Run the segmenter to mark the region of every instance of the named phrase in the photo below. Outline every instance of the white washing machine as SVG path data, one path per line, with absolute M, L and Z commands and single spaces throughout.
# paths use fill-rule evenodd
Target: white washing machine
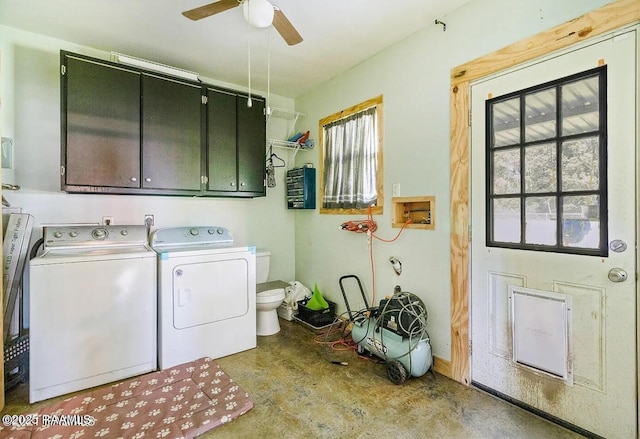
M 44 228 L 44 252 L 30 261 L 30 326 L 29 389 L 30 403 L 157 370 L 157 272 L 156 253 L 149 247 L 145 225 L 134 226 L 69 226 Z
M 159 229 L 151 234 L 150 245 L 158 254 L 158 293 L 159 307 L 158 354 L 159 368 L 164 369 L 203 357 L 218 358 L 257 347 L 256 326 L 256 291 L 255 246 L 236 246 L 230 232 L 222 227 L 209 226 L 205 227 L 183 227 Z

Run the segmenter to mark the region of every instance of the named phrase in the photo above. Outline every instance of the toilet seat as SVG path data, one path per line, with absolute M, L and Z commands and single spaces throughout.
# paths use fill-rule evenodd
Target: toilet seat
M 270 302 L 277 300 L 283 300 L 285 296 L 285 290 L 282 288 L 275 288 L 277 289 L 272 289 L 256 293 L 256 297 L 257 303 L 261 303 Z

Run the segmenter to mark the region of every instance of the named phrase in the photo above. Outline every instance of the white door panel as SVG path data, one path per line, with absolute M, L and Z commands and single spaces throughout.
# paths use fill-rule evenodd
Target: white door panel
M 239 317 L 245 315 L 249 310 L 249 295 L 247 282 L 248 276 L 248 265 L 246 259 L 228 259 L 224 260 L 176 265 L 173 271 L 174 304 L 173 311 L 173 325 L 177 330 Z
M 623 35 L 594 42 L 473 85 L 471 89 L 472 126 L 471 135 L 471 218 L 473 233 L 471 248 L 471 281 L 472 381 L 485 386 L 586 430 L 610 438 L 631 438 L 637 436 L 636 297 L 635 159 L 637 112 L 637 29 Z M 496 97 L 595 68 L 603 63 L 607 65 L 608 183 L 608 240 L 621 239 L 629 248 L 621 253 L 610 251 L 607 257 L 590 256 L 490 247 L 486 247 L 485 158 L 485 101 L 490 97 Z M 513 358 L 512 315 L 510 285 L 570 296 L 571 302 L 568 363 L 573 380 L 566 380 L 514 363 Z M 626 282 L 613 283 L 607 275 L 614 268 L 624 269 L 630 277 Z

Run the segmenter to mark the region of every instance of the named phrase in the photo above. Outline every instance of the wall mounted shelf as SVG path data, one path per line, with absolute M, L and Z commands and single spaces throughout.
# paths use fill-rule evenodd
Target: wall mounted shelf
M 421 196 L 417 197 L 392 197 L 393 211 L 393 218 L 392 227 L 397 228 L 401 228 L 404 226 L 408 228 L 431 230 L 435 229 L 435 196 Z M 407 219 L 411 219 L 411 223 L 405 226 Z
M 284 140 L 274 139 L 268 139 L 268 145 L 275 147 L 291 149 L 296 149 L 305 150 L 310 149 L 301 144 L 297 142 L 292 142 Z
M 272 107 L 268 107 L 266 120 L 267 124 L 271 118 L 277 118 L 287 120 L 287 138 L 290 138 L 293 134 L 294 129 L 297 122 L 300 117 L 304 117 L 304 113 Z M 310 149 L 301 145 L 297 142 L 291 142 L 286 140 L 274 139 L 268 139 L 267 142 L 268 146 L 290 149 L 301 150 Z
M 304 116 L 304 113 L 294 111 L 290 110 L 284 110 L 279 108 L 273 107 L 268 107 L 267 114 L 267 123 L 271 117 L 274 117 L 293 121 L 293 126 L 299 117 Z

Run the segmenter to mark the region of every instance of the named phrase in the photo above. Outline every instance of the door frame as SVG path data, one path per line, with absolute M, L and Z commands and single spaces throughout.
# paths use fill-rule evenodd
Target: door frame
M 5 407 L 5 391 L 4 368 L 4 333 L 0 339 L 0 411 Z M 3 245 L 4 229 L 0 225 L 0 257 L 4 262 Z M 5 293 L 2 286 L 0 286 L 0 303 L 4 303 L 4 295 Z M 5 312 L 0 312 L 0 327 L 4 327 L 3 317 Z M 2 69 L 1 52 L 0 54 L 0 73 Z M 0 122 L 0 135 L 1 137 L 2 126 Z M 2 195 L 2 190 L 0 186 L 0 198 Z M 2 174 L 0 165 L 0 179 Z M 0 96 L 2 96 L 1 89 L 0 91 Z M 1 98 L 0 100 L 0 109 L 1 107 Z
M 450 102 L 450 229 L 451 319 L 451 361 L 440 365 L 438 371 L 461 383 L 470 385 L 470 310 L 469 306 L 470 288 L 470 208 L 470 82 L 543 56 L 598 35 L 615 30 L 640 20 L 640 3 L 636 0 L 618 0 L 548 30 L 451 69 Z M 640 319 L 640 306 L 638 313 Z

